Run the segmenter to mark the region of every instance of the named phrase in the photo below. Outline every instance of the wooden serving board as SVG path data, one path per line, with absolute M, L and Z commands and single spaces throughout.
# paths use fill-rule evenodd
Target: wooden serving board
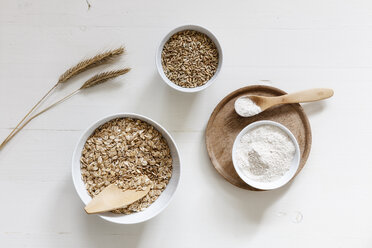
M 206 144 L 208 153 L 212 163 L 217 171 L 230 183 L 238 187 L 249 190 L 258 190 L 246 184 L 240 177 L 239 177 L 234 168 L 232 161 L 232 148 L 235 138 L 242 129 L 253 122 L 261 120 L 270 120 L 278 122 L 286 126 L 294 135 L 298 141 L 301 153 L 301 158 L 299 168 L 296 175 L 301 171 L 305 164 L 310 152 L 312 139 L 310 124 L 306 115 L 300 104 L 288 104 L 275 107 L 267 110 L 255 116 L 247 118 L 241 117 L 234 110 L 234 101 L 241 96 L 248 95 L 277 96 L 287 93 L 271 86 L 254 85 L 238 89 L 227 96 L 217 105 L 210 117 L 206 130 Z

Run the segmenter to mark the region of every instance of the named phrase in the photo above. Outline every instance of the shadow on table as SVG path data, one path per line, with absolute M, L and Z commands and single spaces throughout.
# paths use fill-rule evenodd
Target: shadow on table
M 242 221 L 245 220 L 253 224 L 259 224 L 264 216 L 267 209 L 274 203 L 283 196 L 288 189 L 289 185 L 283 187 L 279 189 L 270 191 L 251 191 L 239 188 L 222 179 L 223 180 L 218 180 L 221 190 L 225 191 L 225 193 L 231 196 L 229 199 L 230 204 L 233 206 L 232 208 L 241 213 L 243 217 Z
M 137 108 L 139 112 L 150 117 L 157 116 L 155 121 L 159 121 L 167 127 L 175 127 L 179 130 L 183 129 L 188 119 L 193 117 L 192 112 L 193 108 L 196 103 L 199 93 L 184 93 L 173 89 L 164 83 L 161 78 L 157 73 L 154 73 L 152 77 L 148 79 L 145 86 L 141 89 L 140 96 L 137 101 Z
M 319 102 L 305 103 L 301 104 L 301 105 L 305 112 L 309 117 L 315 115 L 319 114 L 320 113 L 324 110 L 326 106 L 326 102 L 322 101 L 317 101 Z
M 253 191 L 242 189 L 231 184 L 220 175 L 214 167 L 209 158 L 207 150 L 204 141 L 205 137 L 203 134 L 203 147 L 199 148 L 203 151 L 204 156 L 203 161 L 202 171 L 207 184 L 216 188 L 215 190 L 221 197 L 225 198 L 225 202 L 229 205 L 228 209 L 234 209 L 236 212 L 241 214 L 241 221 L 244 222 L 244 221 L 252 227 L 251 231 L 254 232 L 257 227 L 260 223 L 267 209 L 274 203 L 283 196 L 290 186 L 292 182 L 278 189 L 270 191 Z
M 85 242 L 89 242 L 89 247 L 95 247 L 100 248 L 104 247 L 108 248 L 123 247 L 131 247 L 135 248 L 140 246 L 140 241 L 146 225 L 146 222 L 137 224 L 127 225 L 121 225 L 108 222 L 104 220 L 97 216 L 89 216 L 83 213 L 82 218 L 84 222 L 82 228 L 82 234 L 85 240 Z
M 140 241 L 146 225 L 146 223 L 142 223 L 129 225 L 122 225 L 110 223 L 102 219 L 97 216 L 89 216 L 85 215 L 84 217 L 85 225 L 82 232 L 84 236 L 85 241 L 89 243 L 89 247 L 105 247 L 109 248 L 120 247 L 131 247 L 135 248 L 140 246 Z
M 135 248 L 140 246 L 141 237 L 145 230 L 146 226 L 146 222 L 137 224 L 127 225 L 114 224 L 100 218 L 99 216 L 86 214 L 84 210 L 84 206 L 74 189 L 72 180 L 67 180 L 55 194 L 58 195 L 58 200 L 50 204 L 53 211 L 49 211 L 50 215 L 48 225 L 48 232 L 55 234 L 56 232 L 65 245 L 66 241 L 73 242 L 70 246 L 77 247 L 93 247 L 102 248 L 131 247 Z M 51 245 L 48 247 L 55 247 L 57 239 L 51 237 L 50 241 Z

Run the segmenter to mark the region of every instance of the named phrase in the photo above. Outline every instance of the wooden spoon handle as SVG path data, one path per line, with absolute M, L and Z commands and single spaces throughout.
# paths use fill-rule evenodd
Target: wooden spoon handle
M 321 88 L 317 88 L 315 89 L 311 89 L 298 92 L 284 95 L 280 97 L 282 103 L 293 103 L 310 102 L 317 101 L 325 99 L 332 97 L 334 93 L 332 89 Z

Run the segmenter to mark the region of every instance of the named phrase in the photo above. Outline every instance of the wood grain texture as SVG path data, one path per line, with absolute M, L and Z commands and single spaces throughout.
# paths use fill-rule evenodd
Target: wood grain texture
M 231 152 L 236 137 L 243 128 L 256 121 L 265 120 L 270 120 L 278 122 L 287 127 L 294 135 L 299 145 L 301 154 L 300 164 L 298 169 L 296 175 L 302 170 L 306 162 L 310 152 L 312 139 L 310 125 L 307 117 L 302 108 L 299 104 L 288 104 L 274 107 L 252 117 L 241 117 L 235 111 L 234 106 L 235 100 L 240 97 L 248 95 L 271 96 L 279 96 L 287 93 L 271 86 L 253 85 L 236 90 L 225 97 L 216 107 L 210 117 L 206 130 L 206 144 L 208 153 L 212 163 L 216 170 L 229 182 L 238 187 L 249 190 L 261 191 L 245 183 L 236 172 L 233 165 Z
M 277 105 L 283 104 L 294 103 L 301 103 L 317 101 L 326 99 L 331 97 L 334 93 L 332 89 L 318 88 L 313 88 L 315 89 L 310 89 L 298 92 L 291 93 L 280 96 L 272 97 L 261 96 L 255 95 L 250 95 L 248 98 L 253 101 L 260 107 L 262 111 Z

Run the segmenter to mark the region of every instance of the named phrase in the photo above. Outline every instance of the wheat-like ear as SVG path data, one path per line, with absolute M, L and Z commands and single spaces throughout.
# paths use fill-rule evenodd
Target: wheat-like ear
M 76 94 L 82 90 L 98 85 L 116 77 L 123 75 L 130 71 L 130 68 L 123 68 L 125 69 L 114 70 L 101 73 L 98 74 L 94 76 L 89 79 L 78 89 L 74 91 L 65 97 L 54 103 L 49 106 L 31 117 L 21 125 L 18 129 L 14 129 L 15 131 L 8 136 L 0 146 L 0 149 L 4 146 L 20 131 L 31 121 L 40 115 L 57 105 L 63 102 Z
M 127 73 L 132 69 L 128 68 L 123 68 L 125 69 L 114 70 L 101 73 L 97 74 L 89 79 L 82 85 L 80 89 L 85 89 L 96 86 L 96 85 L 101 84 L 109 80 L 119 76 L 123 75 Z
M 0 149 L 6 143 L 8 139 L 12 137 L 13 134 L 16 130 L 33 112 L 61 83 L 64 83 L 76 75 L 89 69 L 109 62 L 120 55 L 124 53 L 124 47 L 119 47 L 119 48 L 101 53 L 91 58 L 82 61 L 77 64 L 69 69 L 64 73 L 60 76 L 58 81 L 39 101 L 34 105 L 17 125 L 0 145 Z
M 124 53 L 124 49 L 123 47 L 119 47 L 119 48 L 112 50 L 107 51 L 97 55 L 91 58 L 84 60 L 80 62 L 76 65 L 72 67 L 62 74 L 59 78 L 58 83 L 62 83 L 65 82 L 71 78 L 89 69 L 108 62 L 112 60 L 118 56 Z

